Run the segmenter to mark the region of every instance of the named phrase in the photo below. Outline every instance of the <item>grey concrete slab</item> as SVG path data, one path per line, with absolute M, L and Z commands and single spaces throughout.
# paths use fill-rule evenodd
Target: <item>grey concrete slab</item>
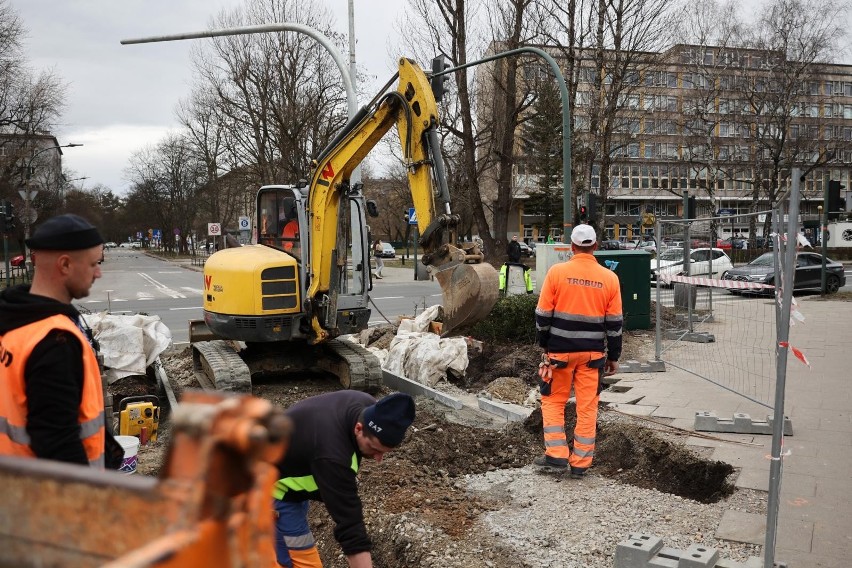
M 676 418 L 687 419 L 694 418 L 696 409 L 682 406 L 673 406 L 669 404 L 657 407 L 653 414 L 654 417 Z
M 615 404 L 610 407 L 623 413 L 635 416 L 651 416 L 657 408 L 656 406 L 651 406 L 636 404 Z
M 740 446 L 736 447 L 728 445 L 716 448 L 712 454 L 711 459 L 723 461 L 736 467 L 745 468 L 751 468 L 759 470 L 768 471 L 770 467 L 770 461 L 764 452 L 759 449 L 748 448 Z
M 735 486 L 739 488 L 760 490 L 761 491 L 768 491 L 769 483 L 769 478 L 768 471 L 751 468 L 742 468 L 735 482 Z
M 786 549 L 807 552 L 813 550 L 814 530 L 814 523 L 803 521 L 790 521 L 778 527 L 776 542 L 783 542 Z
M 635 394 L 632 388 L 630 391 L 623 393 L 603 391 L 600 396 L 600 403 L 607 404 L 635 404 L 642 400 L 643 396 L 639 394 Z
M 764 515 L 753 514 L 732 510 L 727 510 L 723 514 L 716 532 L 716 537 L 721 539 L 754 544 L 763 544 L 765 540 L 766 519 Z

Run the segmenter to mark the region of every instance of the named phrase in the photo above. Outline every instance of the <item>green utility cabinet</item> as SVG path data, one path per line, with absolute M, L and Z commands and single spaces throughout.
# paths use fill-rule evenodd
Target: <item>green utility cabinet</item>
M 651 295 L 650 276 L 651 254 L 643 250 L 603 250 L 594 252 L 599 264 L 617 273 L 620 282 L 625 330 L 642 329 L 651 329 Z

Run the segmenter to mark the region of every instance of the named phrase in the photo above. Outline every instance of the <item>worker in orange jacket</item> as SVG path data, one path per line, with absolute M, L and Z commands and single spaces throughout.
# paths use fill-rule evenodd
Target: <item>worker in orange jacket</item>
M 103 393 L 94 337 L 72 302 L 88 296 L 94 281 L 101 276 L 100 264 L 103 258 L 103 240 L 95 227 L 79 216 L 67 214 L 51 218 L 40 225 L 25 243 L 32 251 L 35 269 L 32 284 L 7 288 L 0 293 L 0 436 L 0 455 L 50 459 L 101 468 L 117 469 L 122 464 L 123 450 L 106 427 Z
M 571 478 L 582 478 L 592 463 L 595 445 L 597 410 L 603 375 L 617 372 L 622 346 L 622 304 L 619 280 L 615 273 L 599 265 L 592 253 L 597 247 L 595 229 L 582 223 L 574 228 L 571 235 L 573 256 L 569 261 L 552 266 L 545 277 L 535 312 L 538 343 L 545 350 L 540 368 L 545 455 L 534 459 L 534 465 L 545 471 L 564 472 L 570 467 Z M 565 407 L 573 385 L 575 395 L 577 419 L 571 447 L 567 441 L 564 420 Z

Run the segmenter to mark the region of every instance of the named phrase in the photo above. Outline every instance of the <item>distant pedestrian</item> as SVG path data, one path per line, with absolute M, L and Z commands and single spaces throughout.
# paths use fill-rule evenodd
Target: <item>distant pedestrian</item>
M 81 217 L 68 214 L 51 218 L 38 227 L 26 244 L 32 251 L 34 270 L 32 284 L 5 289 L 0 294 L 0 366 L 0 455 L 43 458 L 103 468 L 117 469 L 122 463 L 123 451 L 105 424 L 103 390 L 93 334 L 71 301 L 87 297 L 95 280 L 101 277 L 100 265 L 103 259 L 103 241 L 97 229 Z
M 379 279 L 383 279 L 382 273 L 384 266 L 383 257 L 382 257 L 384 249 L 381 239 L 376 239 L 374 247 L 374 254 L 376 261 L 376 266 L 375 277 Z
M 565 471 L 570 466 L 571 477 L 581 478 L 592 463 L 595 447 L 597 409 L 603 376 L 617 371 L 622 348 L 622 305 L 619 280 L 615 273 L 599 265 L 592 253 L 597 247 L 595 229 L 582 223 L 574 228 L 571 235 L 573 257 L 568 261 L 553 265 L 548 271 L 543 283 L 535 312 L 538 343 L 544 350 L 540 367 L 542 409 L 545 455 L 535 459 L 533 464 L 547 471 Z M 564 422 L 565 407 L 573 387 L 575 393 L 577 419 L 573 434 L 573 445 L 569 449 Z
M 520 263 L 522 253 L 520 245 L 517 235 L 514 235 L 511 240 L 507 246 L 507 254 L 509 262 L 516 263 Z

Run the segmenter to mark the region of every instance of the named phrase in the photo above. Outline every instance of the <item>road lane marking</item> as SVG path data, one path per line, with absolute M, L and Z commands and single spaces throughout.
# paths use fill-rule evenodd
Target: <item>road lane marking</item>
M 203 309 L 203 307 L 199 306 L 195 306 L 197 307 L 182 307 L 172 308 L 168 309 L 171 311 L 184 310 L 190 310 Z
M 147 281 L 155 286 L 159 292 L 170 297 L 175 298 L 186 298 L 185 295 L 171 289 L 167 286 L 156 280 L 147 274 L 145 273 L 139 273 L 137 274 Z
M 203 295 L 203 290 L 199 288 L 187 287 L 181 287 L 181 289 L 192 293 L 200 296 Z

